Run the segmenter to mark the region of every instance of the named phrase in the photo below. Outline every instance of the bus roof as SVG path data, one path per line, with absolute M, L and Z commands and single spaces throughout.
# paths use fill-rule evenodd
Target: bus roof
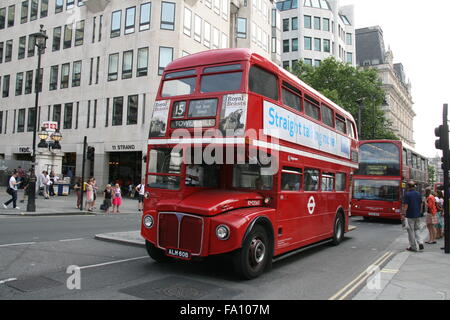
M 361 145 L 367 143 L 395 143 L 393 142 L 401 143 L 403 147 L 419 155 L 424 158 L 426 158 L 426 157 L 422 155 L 414 148 L 405 142 L 401 140 L 397 140 L 381 139 L 377 139 L 375 140 L 360 140 L 359 143 Z
M 355 121 L 352 115 L 347 111 L 335 103 L 313 88 L 302 81 L 297 77 L 283 68 L 280 67 L 271 61 L 254 52 L 247 48 L 235 48 L 233 49 L 220 49 L 208 50 L 186 56 L 173 61 L 166 66 L 165 71 L 172 71 L 185 68 L 189 66 L 194 67 L 205 65 L 224 63 L 236 61 L 249 61 L 253 59 L 270 64 L 273 70 L 277 70 L 291 80 L 302 86 L 325 102 L 334 107 L 338 111 L 353 121 Z

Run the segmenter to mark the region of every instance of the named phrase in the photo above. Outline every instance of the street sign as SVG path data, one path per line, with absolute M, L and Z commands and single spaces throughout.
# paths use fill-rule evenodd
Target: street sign
M 42 123 L 42 127 L 48 132 L 55 132 L 58 128 L 58 122 L 52 121 L 46 121 Z

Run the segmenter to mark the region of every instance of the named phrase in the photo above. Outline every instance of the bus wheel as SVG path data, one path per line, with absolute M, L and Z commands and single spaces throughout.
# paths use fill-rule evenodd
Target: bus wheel
M 336 217 L 334 225 L 333 239 L 332 243 L 334 244 L 332 245 L 339 245 L 342 241 L 344 237 L 345 227 L 345 222 L 343 214 L 340 212 L 339 212 Z
M 158 262 L 166 262 L 170 260 L 170 258 L 165 255 L 164 251 L 156 247 L 150 242 L 146 240 L 145 245 L 146 243 L 146 248 L 149 255 L 152 259 Z
M 235 252 L 233 260 L 235 271 L 245 279 L 252 279 L 261 275 L 266 267 L 268 262 L 271 258 L 269 241 L 266 230 L 261 225 L 256 225 L 244 241 L 242 248 Z

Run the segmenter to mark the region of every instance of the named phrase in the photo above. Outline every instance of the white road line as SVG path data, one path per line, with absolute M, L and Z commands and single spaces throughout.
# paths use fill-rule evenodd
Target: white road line
M 59 240 L 59 242 L 66 242 L 75 241 L 84 240 L 84 238 L 76 238 L 72 239 L 67 239 Z
M 14 281 L 18 279 L 16 278 L 10 278 L 8 279 L 0 280 L 0 284 L 5 284 L 3 283 Z
M 0 245 L 0 247 L 8 247 L 13 246 L 28 245 L 34 244 L 37 242 L 25 242 L 23 243 L 18 243 L 10 244 L 6 244 Z
M 109 265 L 121 263 L 131 261 L 143 259 L 147 259 L 150 257 L 146 256 L 142 256 L 140 257 L 132 258 L 128 259 L 113 261 L 93 265 L 85 266 L 80 267 L 80 269 L 85 269 L 92 268 Z

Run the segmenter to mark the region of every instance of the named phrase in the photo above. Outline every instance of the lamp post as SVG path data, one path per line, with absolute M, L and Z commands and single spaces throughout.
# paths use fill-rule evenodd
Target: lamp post
M 28 195 L 27 212 L 35 212 L 36 210 L 35 202 L 36 194 L 36 174 L 35 170 L 36 160 L 36 145 L 37 125 L 37 121 L 39 94 L 40 89 L 39 84 L 41 76 L 41 56 L 44 51 L 46 47 L 46 41 L 48 37 L 45 30 L 43 30 L 43 25 L 40 25 L 40 31 L 31 35 L 31 36 L 35 38 L 35 44 L 38 49 L 38 64 L 36 73 L 35 88 L 34 124 L 33 129 L 33 140 L 32 144 L 33 148 L 32 161 L 32 169 L 29 184 L 27 189 Z

